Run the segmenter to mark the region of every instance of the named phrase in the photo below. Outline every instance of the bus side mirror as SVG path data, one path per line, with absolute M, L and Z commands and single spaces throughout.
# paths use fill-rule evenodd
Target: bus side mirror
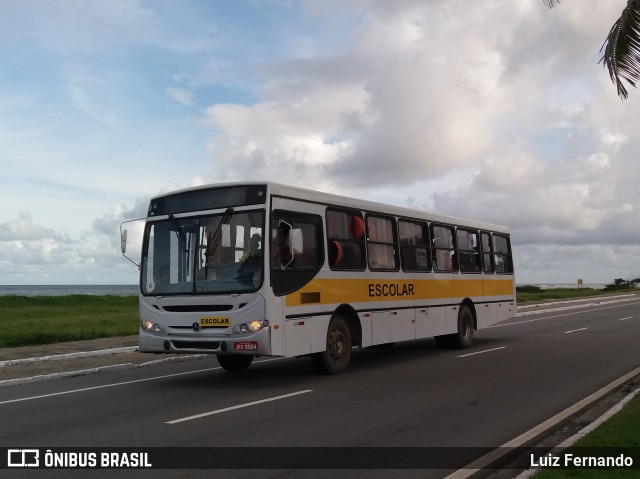
M 127 230 L 123 230 L 122 232 L 121 230 L 121 249 L 123 256 L 126 252 L 127 238 Z
M 124 222 L 120 224 L 120 243 L 122 255 L 129 261 L 140 269 L 140 264 L 131 259 L 126 253 L 128 244 L 128 230 L 124 227 L 130 223 L 140 224 L 140 222 L 144 221 L 144 218 L 138 218 L 140 219 L 129 220 Z M 136 253 L 136 242 L 138 235 L 138 228 L 135 226 L 131 226 L 132 230 L 132 234 L 131 238 L 133 249 L 133 255 Z M 132 253 L 128 253 L 131 255 Z

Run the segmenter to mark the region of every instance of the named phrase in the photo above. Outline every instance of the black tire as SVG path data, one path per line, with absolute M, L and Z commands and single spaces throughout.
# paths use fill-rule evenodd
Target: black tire
M 241 355 L 233 354 L 231 355 L 217 355 L 218 361 L 221 367 L 227 371 L 234 372 L 245 371 L 251 364 L 255 356 L 249 355 Z
M 450 336 L 452 345 L 454 348 L 461 349 L 465 349 L 469 347 L 473 344 L 474 336 L 474 319 L 473 314 L 468 306 L 464 305 L 460 307 L 458 318 L 457 333 Z
M 437 346 L 441 349 L 450 349 L 452 345 L 450 335 L 442 335 L 440 336 L 435 336 L 434 339 L 436 343 Z
M 315 353 L 311 355 L 312 362 L 314 366 L 319 372 L 327 374 L 338 374 L 343 372 L 347 369 L 350 362 L 352 350 L 352 341 L 350 329 L 345 319 L 339 315 L 334 315 L 330 321 L 327 333 L 326 348 L 325 352 Z

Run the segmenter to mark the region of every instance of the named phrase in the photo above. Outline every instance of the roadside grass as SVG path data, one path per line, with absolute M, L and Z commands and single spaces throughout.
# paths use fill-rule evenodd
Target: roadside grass
M 590 455 L 597 454 L 599 448 L 603 455 L 619 455 L 622 450 L 630 450 L 627 448 L 635 448 L 633 453 L 637 461 L 637 452 L 640 447 L 640 394 L 637 394 L 622 410 L 565 451 L 580 456 L 581 450 Z M 564 469 L 546 468 L 535 474 L 534 479 L 635 479 L 640 476 L 639 465 L 635 462 L 633 468 L 620 468 Z M 619 448 L 617 454 L 615 448 Z
M 118 296 L 106 295 L 102 296 L 84 295 L 26 297 L 25 296 L 0 296 L 0 347 L 12 347 L 45 344 L 68 341 L 92 339 L 137 334 L 139 325 L 138 312 L 138 298 L 134 296 Z
M 134 296 L 89 295 L 47 296 L 28 297 L 24 296 L 7 295 L 0 297 L 0 347 L 12 347 L 119 336 L 138 334 L 139 323 L 138 308 L 138 298 Z M 520 305 L 527 302 L 578 298 L 611 294 L 638 293 L 638 288 L 622 289 L 612 292 L 589 288 L 579 288 L 541 289 L 536 287 L 520 286 L 517 290 L 517 300 Z
M 99 296 L 78 294 L 66 296 L 0 296 L 0 348 L 46 344 L 68 341 L 133 335 L 138 333 L 138 298 L 134 296 Z M 617 290 L 613 293 L 591 288 L 575 288 L 541 289 L 533 287 L 522 286 L 517 288 L 517 300 L 519 304 L 534 301 L 547 301 L 561 299 L 580 298 L 610 294 L 638 293 L 638 288 Z

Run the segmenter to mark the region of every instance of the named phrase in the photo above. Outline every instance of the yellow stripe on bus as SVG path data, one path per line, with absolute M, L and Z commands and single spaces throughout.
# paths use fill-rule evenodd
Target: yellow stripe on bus
M 495 280 L 467 279 L 437 280 L 428 280 L 332 279 L 314 279 L 300 290 L 286 296 L 286 307 L 292 307 L 313 304 L 328 304 L 374 302 L 406 300 L 428 300 L 452 298 L 475 297 L 513 296 L 513 279 Z

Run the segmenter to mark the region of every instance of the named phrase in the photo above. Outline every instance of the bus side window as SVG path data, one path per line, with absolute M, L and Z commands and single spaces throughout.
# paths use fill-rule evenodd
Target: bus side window
M 299 213 L 295 214 L 292 213 L 290 217 L 282 218 L 273 217 L 272 221 L 271 268 L 277 270 L 312 270 L 319 269 L 323 261 L 321 218 L 308 214 L 308 218 Z
M 271 224 L 271 283 L 275 296 L 281 296 L 298 290 L 313 279 L 324 263 L 324 256 L 322 218 L 318 215 L 280 210 L 273 210 Z
M 399 225 L 400 245 L 402 269 L 407 272 L 420 271 L 422 272 L 431 270 L 431 265 L 429 247 L 429 233 L 427 224 L 418 223 L 405 220 L 399 220 L 398 225 Z
M 495 267 L 493 259 L 493 249 L 491 237 L 490 233 L 486 232 L 481 232 L 481 247 L 483 263 L 483 271 L 485 274 L 494 273 L 495 271 Z
M 455 252 L 456 250 L 454 239 L 455 239 L 454 230 L 452 226 L 436 225 L 431 225 L 433 260 L 433 266 L 435 271 L 440 272 L 450 272 L 457 271 L 457 260 Z
M 458 252 L 460 271 L 464 273 L 473 273 L 480 272 L 480 248 L 478 236 L 478 232 L 476 231 L 458 228 L 456 233 L 457 239 Z
M 328 209 L 326 212 L 327 232 L 327 248 L 329 255 L 329 266 L 335 270 L 365 270 L 365 230 L 363 218 L 358 212 L 345 211 Z
M 398 270 L 397 243 L 397 236 L 395 230 L 395 222 L 393 218 L 389 218 L 367 215 L 367 248 L 369 267 L 370 270 Z

